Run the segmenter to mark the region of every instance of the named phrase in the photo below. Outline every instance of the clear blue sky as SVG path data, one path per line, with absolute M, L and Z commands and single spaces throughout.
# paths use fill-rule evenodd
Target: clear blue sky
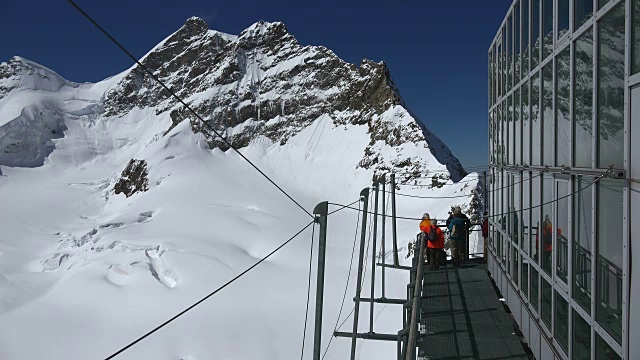
M 257 20 L 282 21 L 301 44 L 326 46 L 346 61 L 357 64 L 364 58 L 386 62 L 408 106 L 448 145 L 464 166 L 487 165 L 487 50 L 511 2 L 507 0 L 490 1 L 474 0 L 446 1 L 407 0 L 367 1 L 344 0 L 302 1 L 282 0 L 260 1 L 248 0 L 206 1 L 184 0 L 179 1 L 119 0 L 102 1 L 76 0 L 82 7 L 136 55 L 140 57 L 168 35 L 182 26 L 188 17 L 195 15 L 207 20 L 210 28 L 236 35 Z M 128 68 L 132 63 L 65 0 L 4 0 L 0 8 L 0 63 L 17 54 L 51 68 L 67 79 L 79 82 L 98 81 Z

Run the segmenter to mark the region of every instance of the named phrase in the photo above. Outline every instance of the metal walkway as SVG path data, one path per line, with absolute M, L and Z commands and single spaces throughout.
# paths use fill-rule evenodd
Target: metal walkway
M 420 330 L 418 341 L 418 359 L 529 359 L 514 331 L 511 321 L 498 298 L 487 273 L 485 265 L 470 259 L 463 265 L 458 267 L 448 264 L 436 271 L 430 271 L 425 267 L 421 301 Z

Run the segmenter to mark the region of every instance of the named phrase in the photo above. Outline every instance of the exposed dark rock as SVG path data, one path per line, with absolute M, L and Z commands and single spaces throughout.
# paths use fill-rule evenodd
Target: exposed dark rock
M 144 192 L 149 189 L 147 165 L 145 160 L 139 160 L 131 159 L 125 169 L 124 169 L 120 178 L 114 187 L 115 194 L 125 193 L 126 198 L 138 192 Z

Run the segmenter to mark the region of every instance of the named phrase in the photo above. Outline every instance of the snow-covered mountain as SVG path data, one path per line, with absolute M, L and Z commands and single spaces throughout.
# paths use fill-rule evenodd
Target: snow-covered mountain
M 105 357 L 183 309 L 255 262 L 309 222 L 310 218 L 273 187 L 137 65 L 100 83 L 72 83 L 46 67 L 16 56 L 0 66 L 0 358 L 21 359 L 48 358 L 83 359 Z M 310 211 L 319 201 L 353 202 L 376 174 L 395 171 L 400 182 L 416 185 L 431 184 L 434 175 L 444 187 L 400 186 L 399 193 L 433 196 L 470 196 L 448 199 L 398 198 L 398 215 L 418 217 L 427 210 L 434 218 L 444 218 L 452 204 L 470 208 L 478 174 L 467 174 L 448 148 L 409 111 L 384 64 L 365 60 L 358 66 L 344 62 L 323 46 L 301 46 L 282 23 L 257 22 L 237 36 L 210 30 L 202 19 L 192 18 L 140 60 L 234 146 Z M 299 356 L 311 233 L 310 229 L 250 274 L 156 334 L 122 354 L 121 358 L 178 359 L 182 358 L 281 359 Z M 329 246 L 324 335 L 328 341 L 337 316 L 349 266 L 357 213 L 345 209 L 329 218 Z M 381 332 L 395 332 L 401 327 L 401 309 L 379 307 L 377 326 Z M 393 357 L 395 344 L 361 343 L 359 355 L 368 359 Z M 404 296 L 406 273 L 389 273 L 387 296 Z M 419 224 L 407 220 L 398 224 L 402 249 L 416 233 Z M 335 339 L 328 358 L 343 358 L 348 351 L 348 342 Z M 346 297 L 353 297 L 352 280 Z

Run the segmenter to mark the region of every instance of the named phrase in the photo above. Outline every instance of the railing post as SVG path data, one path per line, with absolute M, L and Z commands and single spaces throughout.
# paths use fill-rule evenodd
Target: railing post
M 370 315 L 370 333 L 374 333 L 374 307 L 375 303 L 373 300 L 375 297 L 375 285 L 376 263 L 376 252 L 377 230 L 378 206 L 379 184 L 377 178 L 374 183 L 374 190 L 375 194 L 374 207 L 373 230 L 372 248 L 371 259 L 371 290 Z
M 368 209 L 369 188 L 364 188 L 360 194 L 360 200 L 363 201 L 363 213 L 361 231 L 361 238 L 359 254 L 358 270 L 357 274 L 356 291 L 354 313 L 354 319 L 352 335 L 351 352 L 350 359 L 353 360 L 355 359 L 357 335 L 359 315 L 359 310 L 361 293 L 362 283 L 362 278 L 364 263 L 364 259 L 366 236 L 366 232 Z
M 381 178 L 382 182 L 382 206 L 381 210 L 382 214 L 381 242 L 382 266 L 381 272 L 382 276 L 382 293 L 381 298 L 385 298 L 385 278 L 386 256 L 385 236 L 386 230 L 385 226 L 386 222 L 386 211 L 385 204 L 386 192 L 385 188 L 386 184 L 386 178 L 384 173 Z
M 314 346 L 313 357 L 314 360 L 321 360 L 321 346 L 322 324 L 323 307 L 324 285 L 326 250 L 326 233 L 327 225 L 328 203 L 326 201 L 318 204 L 314 209 L 314 214 L 320 229 L 319 236 L 319 249 L 318 256 L 317 279 L 316 301 L 315 320 Z
M 422 294 L 422 284 L 425 246 L 423 244 L 423 237 L 419 235 L 417 244 L 419 251 L 419 256 L 417 260 L 417 269 L 415 277 L 414 293 L 412 303 L 412 308 L 409 333 L 405 360 L 415 360 L 416 355 L 416 346 L 418 331 L 418 317 L 420 309 L 420 301 Z
M 396 198 L 395 194 L 396 188 L 395 175 L 393 172 L 391 175 L 391 184 L 392 218 L 392 227 L 393 247 L 394 261 L 394 265 L 398 266 L 399 264 L 397 239 L 396 206 Z

